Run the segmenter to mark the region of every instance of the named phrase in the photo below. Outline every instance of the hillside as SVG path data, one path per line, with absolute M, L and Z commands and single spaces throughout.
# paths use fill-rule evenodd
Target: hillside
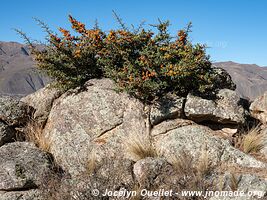
M 214 63 L 214 66 L 223 68 L 224 69 L 230 74 L 234 82 L 236 83 L 238 92 L 242 97 L 247 98 L 253 100 L 258 96 L 262 95 L 267 89 L 267 68 L 258 66 L 259 65 L 251 64 L 241 64 L 229 61 L 227 62 L 220 62 Z
M 14 42 L 0 42 L 0 93 L 5 94 L 20 95 L 24 95 L 29 94 L 43 87 L 48 83 L 49 79 L 45 76 L 39 73 L 34 67 L 34 63 L 32 58 L 29 54 L 29 50 L 24 45 Z

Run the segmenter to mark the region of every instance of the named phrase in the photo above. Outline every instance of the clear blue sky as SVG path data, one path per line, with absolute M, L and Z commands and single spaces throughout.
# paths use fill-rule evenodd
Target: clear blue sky
M 118 27 L 112 15 L 112 10 L 115 10 L 124 20 L 127 24 L 138 24 L 141 20 L 146 20 L 148 24 L 156 23 L 158 18 L 171 21 L 171 32 L 176 35 L 176 30 L 185 27 L 188 22 L 192 20 L 193 26 L 193 32 L 191 35 L 191 41 L 205 43 L 209 46 L 208 52 L 211 56 L 211 61 L 226 61 L 230 60 L 242 63 L 253 63 L 267 67 L 267 56 L 266 52 L 267 44 L 267 1 L 263 0 L 131 0 L 99 0 L 47 0 L 43 1 L 33 0 L 1 0 L 0 41 L 15 41 L 22 42 L 21 38 L 11 29 L 16 28 L 22 29 L 25 32 L 32 38 L 42 40 L 44 35 L 40 29 L 31 18 L 36 17 L 44 21 L 54 29 L 60 26 L 67 28 L 69 27 L 67 15 L 71 14 L 79 20 L 89 25 L 93 25 L 94 20 L 97 18 L 102 29 L 106 30 Z

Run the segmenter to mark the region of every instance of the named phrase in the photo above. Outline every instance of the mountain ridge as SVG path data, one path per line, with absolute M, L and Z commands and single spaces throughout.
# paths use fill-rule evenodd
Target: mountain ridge
M 0 94 L 19 95 L 24 96 L 33 92 L 43 87 L 48 83 L 50 79 L 39 71 L 36 68 L 32 57 L 27 46 L 16 42 L 0 42 Z
M 231 75 L 232 79 L 235 83 L 237 86 L 237 90 L 240 95 L 244 98 L 248 99 L 253 100 L 258 96 L 262 94 L 266 91 L 267 91 L 267 68 L 259 66 L 255 64 L 242 64 L 231 61 L 228 61 L 224 62 L 219 62 L 213 63 L 214 66 L 223 68 L 224 69 Z

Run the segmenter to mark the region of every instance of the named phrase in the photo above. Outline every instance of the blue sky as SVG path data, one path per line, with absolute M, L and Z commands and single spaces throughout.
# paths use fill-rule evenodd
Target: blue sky
M 111 10 L 115 10 L 124 20 L 128 24 L 138 24 L 141 20 L 146 20 L 147 24 L 155 24 L 158 18 L 165 20 L 169 19 L 172 23 L 170 30 L 172 34 L 176 34 L 176 30 L 183 28 L 190 20 L 193 24 L 193 31 L 190 37 L 194 43 L 198 42 L 205 43 L 210 47 L 207 51 L 211 56 L 211 61 L 227 61 L 229 60 L 241 63 L 254 63 L 263 66 L 267 66 L 267 56 L 266 52 L 267 44 L 267 1 L 263 0 L 131 0 L 103 0 L 99 1 L 83 0 L 47 0 L 43 1 L 33 0 L 1 0 L 0 41 L 15 41 L 22 42 L 21 38 L 11 29 L 16 28 L 21 29 L 34 39 L 41 40 L 44 38 L 44 34 L 36 24 L 32 18 L 36 17 L 46 22 L 53 29 L 60 27 L 69 28 L 67 17 L 69 13 L 79 20 L 86 23 L 87 27 L 94 24 L 95 19 L 98 19 L 99 23 L 103 30 L 108 30 L 119 26 L 114 19 Z

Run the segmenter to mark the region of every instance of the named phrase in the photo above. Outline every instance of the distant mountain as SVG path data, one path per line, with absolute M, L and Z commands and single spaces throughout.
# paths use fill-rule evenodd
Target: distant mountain
M 41 74 L 34 66 L 34 62 L 32 58 L 29 54 L 28 48 L 24 45 L 14 42 L 0 42 L 0 94 L 20 95 L 24 96 L 37 90 L 45 86 L 49 82 L 49 78 Z
M 22 95 L 23 96 L 31 93 L 45 86 L 50 80 L 47 76 L 41 74 L 34 66 L 34 62 L 32 58 L 29 54 L 28 48 L 24 45 L 14 42 L 0 42 L 0 94 Z M 251 100 L 267 91 L 267 68 L 258 66 L 254 64 L 240 64 L 229 61 L 227 62 L 217 62 L 212 65 L 223 68 L 228 71 L 237 86 L 237 90 L 243 98 L 248 98 Z
M 218 62 L 213 64 L 214 66 L 223 68 L 224 69 L 231 75 L 232 79 L 236 84 L 237 86 L 237 90 L 241 96 L 248 99 L 253 100 L 258 96 L 263 94 L 267 89 L 267 68 L 265 67 L 261 67 L 257 65 L 253 64 L 241 64 L 229 61 L 227 62 Z

